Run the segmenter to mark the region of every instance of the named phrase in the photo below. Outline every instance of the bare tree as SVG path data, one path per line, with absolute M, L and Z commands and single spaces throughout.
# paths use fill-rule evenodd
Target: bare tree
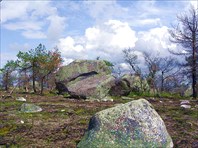
M 131 48 L 127 48 L 129 49 L 124 49 L 123 51 L 124 55 L 124 59 L 127 64 L 129 64 L 133 72 L 137 75 L 141 75 L 141 71 L 137 64 L 138 64 L 137 58 L 138 58 L 133 49 Z
M 165 91 L 164 90 L 164 83 L 167 79 L 172 78 L 181 70 L 179 69 L 178 68 L 178 64 L 177 60 L 172 57 L 162 57 L 164 58 L 159 58 L 158 68 L 159 70 L 159 76 L 161 80 L 161 92 Z
M 187 12 L 177 17 L 179 23 L 178 26 L 174 27 L 169 31 L 172 38 L 171 39 L 172 42 L 180 45 L 184 48 L 181 50 L 179 50 L 175 52 L 171 51 L 171 53 L 178 55 L 183 55 L 189 60 L 186 60 L 187 66 L 188 67 L 190 68 L 191 74 L 192 84 L 193 94 L 193 98 L 196 98 L 197 96 L 196 86 L 197 84 L 197 61 L 198 43 L 198 15 L 194 7 L 190 7 L 192 8 Z
M 159 60 L 160 58 L 156 56 L 154 56 L 150 54 L 147 52 L 143 52 L 144 60 L 145 58 L 145 63 L 149 71 L 147 78 L 147 81 L 149 85 L 153 90 L 153 91 L 155 94 L 156 86 L 155 82 L 157 73 L 159 70 Z

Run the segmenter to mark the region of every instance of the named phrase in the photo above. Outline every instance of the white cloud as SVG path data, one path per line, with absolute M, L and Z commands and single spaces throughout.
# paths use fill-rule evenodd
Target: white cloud
M 66 21 L 65 17 L 61 17 L 57 15 L 52 15 L 48 17 L 47 20 L 49 20 L 50 24 L 48 29 L 48 33 L 46 34 L 48 34 L 48 38 L 52 41 L 56 41 L 57 39 L 61 37 L 63 30 L 64 32 L 65 26 L 65 19 Z
M 137 38 L 135 32 L 129 26 L 126 22 L 122 22 L 117 20 L 110 20 L 106 22 L 99 26 L 94 26 L 86 29 L 85 32 L 84 36 L 78 37 L 73 37 L 67 36 L 69 37 L 59 39 L 58 46 L 63 56 L 68 59 L 96 59 L 99 55 L 101 59 L 105 59 L 109 60 L 113 62 L 121 61 L 123 58 L 121 54 L 122 54 L 122 49 L 130 47 L 134 47 L 137 40 Z
M 122 69 L 124 71 L 130 71 L 131 69 L 129 65 L 125 63 L 122 63 L 118 64 Z
M 169 54 L 168 49 L 172 49 L 175 48 L 175 44 L 171 43 L 169 40 L 170 36 L 168 31 L 168 27 L 164 26 L 159 28 L 154 28 L 147 31 L 142 31 L 138 32 L 138 41 L 136 43 L 135 49 L 143 52 L 145 51 L 151 53 L 160 54 L 162 56 L 168 56 Z
M 198 8 L 198 1 L 190 1 L 190 4 L 196 8 L 197 10 Z
M 151 18 L 149 19 L 144 19 L 136 20 L 136 25 L 142 25 L 140 26 L 149 25 L 154 25 L 154 26 L 162 24 L 161 23 L 161 22 L 160 18 Z
M 127 15 L 127 12 L 129 12 L 129 9 L 125 7 L 120 6 L 116 1 L 117 0 L 112 0 L 110 1 L 83 1 L 83 3 L 82 5 L 90 16 L 96 20 L 96 22 L 101 22 L 106 21 L 110 19 L 119 19 L 121 15 L 122 16 Z
M 49 1 L 11 1 L 4 1 L 2 2 L 1 19 L 2 19 L 1 23 L 3 27 L 9 30 L 20 30 L 23 36 L 30 39 L 36 39 L 47 38 L 52 41 L 54 41 L 61 37 L 63 30 L 64 32 L 65 26 L 65 21 L 66 21 L 65 17 L 62 17 L 58 15 L 58 11 L 56 7 L 52 5 L 53 3 Z
M 46 39 L 47 37 L 44 33 L 40 31 L 35 31 L 30 30 L 22 32 L 22 35 L 27 38 L 30 39 Z
M 10 20 L 14 19 L 18 19 L 26 17 L 28 5 L 28 2 L 12 1 L 8 2 L 10 1 L 2 1 L 1 4 L 1 23 L 4 23 Z

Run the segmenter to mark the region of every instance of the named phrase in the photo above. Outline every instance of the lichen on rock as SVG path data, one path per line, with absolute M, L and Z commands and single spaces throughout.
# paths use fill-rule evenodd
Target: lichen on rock
M 155 148 L 160 147 L 169 148 L 173 147 L 173 143 L 171 138 L 166 129 L 164 122 L 154 109 L 150 103 L 144 99 L 136 100 L 128 103 L 119 105 L 115 107 L 101 111 L 97 113 L 92 117 L 90 121 L 88 130 L 80 142 L 77 146 L 79 148 L 111 148 L 109 147 L 118 148 L 139 148 L 150 147 Z

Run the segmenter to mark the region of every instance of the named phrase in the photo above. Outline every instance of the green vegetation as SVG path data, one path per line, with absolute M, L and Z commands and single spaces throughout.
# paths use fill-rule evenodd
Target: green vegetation
M 189 97 L 181 96 L 181 95 L 177 93 L 172 93 L 164 92 L 153 94 L 155 93 L 145 92 L 132 92 L 127 96 L 135 98 L 138 97 L 136 98 L 143 97 L 153 97 L 162 98 L 166 98 L 175 99 L 173 100 L 178 99 L 182 99 L 191 98 Z

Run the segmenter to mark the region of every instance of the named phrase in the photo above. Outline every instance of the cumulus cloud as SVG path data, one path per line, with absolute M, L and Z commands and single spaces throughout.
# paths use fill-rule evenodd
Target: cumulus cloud
M 56 40 L 61 37 L 61 35 L 65 28 L 65 21 L 66 21 L 65 17 L 62 17 L 58 15 L 58 11 L 56 7 L 52 5 L 52 2 L 48 1 L 41 1 L 43 2 L 35 1 L 4 1 L 2 2 L 1 17 L 1 23 L 4 28 L 10 30 L 20 30 L 22 34 L 25 38 L 34 39 L 42 39 L 47 38 L 52 41 Z
M 85 33 L 82 37 L 78 37 L 76 38 L 68 36 L 69 37 L 59 39 L 58 46 L 63 56 L 68 59 L 95 59 L 99 56 L 101 59 L 105 59 L 109 60 L 113 62 L 121 61 L 123 57 L 122 56 L 122 50 L 125 48 L 129 48 L 129 47 L 133 48 L 137 39 L 135 31 L 131 29 L 128 23 L 119 21 L 117 20 L 110 20 L 102 24 L 101 26 L 95 26 L 85 29 Z
M 117 18 L 118 20 L 119 16 L 122 16 L 127 15 L 128 9 L 128 8 L 123 7 L 119 5 L 116 1 L 117 0 L 113 0 L 109 1 L 84 1 L 82 5 L 87 11 L 87 12 L 90 16 L 96 20 L 96 22 L 106 21 L 111 18 Z
M 61 17 L 57 15 L 52 15 L 48 17 L 47 20 L 49 20 L 50 24 L 48 28 L 48 29 L 47 33 L 50 40 L 53 41 L 59 39 L 61 37 L 62 33 L 65 28 L 65 21 L 66 21 L 65 17 Z
M 118 67 L 125 71 L 131 71 L 130 67 L 124 61 L 124 57 L 122 50 L 126 48 L 130 48 L 134 49 L 134 53 L 138 56 L 138 65 L 145 70 L 144 58 L 142 52 L 146 52 L 150 53 L 154 56 L 162 56 L 160 57 L 170 56 L 168 49 L 172 49 L 173 50 L 177 48 L 176 44 L 171 43 L 169 39 L 170 37 L 167 26 L 157 27 L 158 28 L 153 28 L 147 31 L 142 31 L 136 32 L 130 27 L 128 23 L 117 20 L 110 20 L 100 25 L 94 26 L 86 29 L 84 35 L 79 37 L 75 37 L 69 36 L 65 38 L 61 38 L 58 43 L 58 47 L 63 55 L 65 61 L 64 65 L 76 59 L 95 59 L 99 56 L 101 59 L 105 59 L 110 61 L 114 63 Z
M 190 4 L 196 8 L 194 9 L 198 9 L 198 1 L 190 1 Z
M 170 42 L 170 36 L 168 30 L 169 28 L 165 26 L 161 26 L 163 27 L 155 28 L 151 29 L 147 31 L 142 31 L 138 32 L 138 41 L 136 43 L 135 49 L 143 52 L 147 52 L 161 55 L 162 56 L 168 56 L 171 54 L 168 51 L 168 49 L 170 49 L 174 50 L 176 47 L 176 45 Z
M 1 23 L 4 23 L 10 20 L 14 19 L 18 19 L 26 17 L 27 8 L 28 6 L 28 2 L 24 2 L 10 1 L 12 2 L 6 1 L 7 2 L 3 1 L 1 3 Z
M 29 39 L 46 39 L 47 37 L 44 33 L 40 31 L 37 31 L 33 30 L 35 31 L 31 30 L 26 30 L 28 31 L 23 31 L 22 34 L 23 36 Z

